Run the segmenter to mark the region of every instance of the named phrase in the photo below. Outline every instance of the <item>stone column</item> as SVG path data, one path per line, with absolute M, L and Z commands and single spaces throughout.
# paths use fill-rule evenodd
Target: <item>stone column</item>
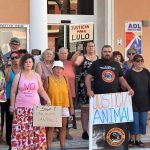
M 30 49 L 28 50 L 31 51 L 33 49 L 41 49 L 39 50 L 44 51 L 47 47 L 48 49 L 48 43 L 47 26 L 47 0 L 30 0 L 30 25 L 29 38 L 29 42 L 30 40 L 29 45 Z

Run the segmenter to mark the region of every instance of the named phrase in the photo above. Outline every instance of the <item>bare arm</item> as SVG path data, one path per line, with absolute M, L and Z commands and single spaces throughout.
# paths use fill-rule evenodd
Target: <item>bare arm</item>
M 82 65 L 81 64 L 84 60 L 84 56 L 78 56 L 75 61 L 75 65 L 78 66 Z
M 6 67 L 4 71 L 5 75 L 5 79 L 7 83 L 8 82 L 10 78 L 10 74 L 11 66 L 7 68 Z
M 43 86 L 40 76 L 38 74 L 38 80 L 39 88 L 38 92 L 43 98 L 46 102 L 47 104 L 51 105 L 51 102 L 49 97 L 43 87 Z
M 48 81 L 49 77 L 47 77 L 44 81 L 43 86 L 45 91 L 47 92 L 49 82 Z
M 124 78 L 123 76 L 121 77 L 119 77 L 119 81 L 121 85 L 121 86 L 123 89 L 127 89 L 129 93 L 129 95 L 133 96 L 134 94 L 134 92 L 127 82 Z
M 91 76 L 93 75 L 87 74 L 85 77 L 85 83 L 87 91 L 87 95 L 90 97 L 93 97 L 94 95 L 94 93 L 91 88 L 91 81 L 93 77 Z
M 77 58 L 80 54 L 81 51 L 79 50 L 77 50 L 74 54 L 71 59 L 72 63 L 76 63 L 75 62 Z
M 41 62 L 40 62 L 36 65 L 35 72 L 37 72 L 41 77 L 42 73 Z
M 10 107 L 12 108 L 12 112 L 15 106 L 16 96 L 17 92 L 16 94 L 17 90 L 17 88 L 20 76 L 20 72 L 19 74 L 16 74 L 13 80 L 12 87 L 11 88 L 10 101 Z

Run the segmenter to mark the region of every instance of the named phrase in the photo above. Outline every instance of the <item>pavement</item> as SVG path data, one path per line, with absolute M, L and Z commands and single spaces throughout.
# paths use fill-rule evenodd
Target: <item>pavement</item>
M 68 150 L 88 150 L 89 145 L 89 141 L 88 140 L 84 140 L 81 138 L 82 132 L 81 122 L 80 117 L 80 111 L 76 111 L 77 123 L 77 129 L 70 129 L 70 133 L 73 137 L 73 140 L 66 140 L 66 146 Z M 143 136 L 142 135 L 142 140 L 145 144 L 145 147 L 143 148 L 136 147 L 136 146 L 132 148 L 129 148 L 129 150 L 150 150 L 150 121 L 147 126 L 147 134 Z M 52 150 L 59 150 L 59 141 L 55 141 L 57 142 L 53 142 L 52 147 L 53 147 Z M 0 150 L 8 150 L 8 146 L 5 144 L 0 144 Z

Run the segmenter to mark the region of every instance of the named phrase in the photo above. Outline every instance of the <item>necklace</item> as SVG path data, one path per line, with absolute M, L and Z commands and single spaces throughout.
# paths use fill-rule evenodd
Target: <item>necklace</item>
M 53 77 L 54 82 L 56 86 L 60 87 L 62 84 L 62 77 L 61 79 L 57 79 L 53 74 L 52 78 Z
M 95 54 L 93 55 L 88 55 L 87 53 L 86 57 L 87 55 L 87 59 L 89 59 L 91 61 L 95 60 L 96 56 Z
M 139 72 L 143 70 L 143 68 L 138 68 L 140 69 L 133 67 L 133 69 L 135 72 Z

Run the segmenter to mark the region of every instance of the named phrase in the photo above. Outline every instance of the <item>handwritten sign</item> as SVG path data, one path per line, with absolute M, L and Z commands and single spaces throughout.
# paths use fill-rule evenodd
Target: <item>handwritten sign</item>
M 91 106 L 93 109 L 92 116 L 92 120 L 93 124 L 111 124 L 127 122 L 132 122 L 133 120 L 133 116 L 132 103 L 131 96 L 129 96 L 128 92 L 121 92 L 119 93 L 101 94 L 95 95 L 91 105 L 93 106 Z
M 50 127 L 62 127 L 62 107 L 60 106 L 35 106 L 33 109 L 33 126 L 37 126 Z
M 69 25 L 69 33 L 70 33 L 69 37 L 70 43 L 81 41 L 86 41 L 93 40 L 93 23 L 87 23 L 85 24 L 73 24 Z

